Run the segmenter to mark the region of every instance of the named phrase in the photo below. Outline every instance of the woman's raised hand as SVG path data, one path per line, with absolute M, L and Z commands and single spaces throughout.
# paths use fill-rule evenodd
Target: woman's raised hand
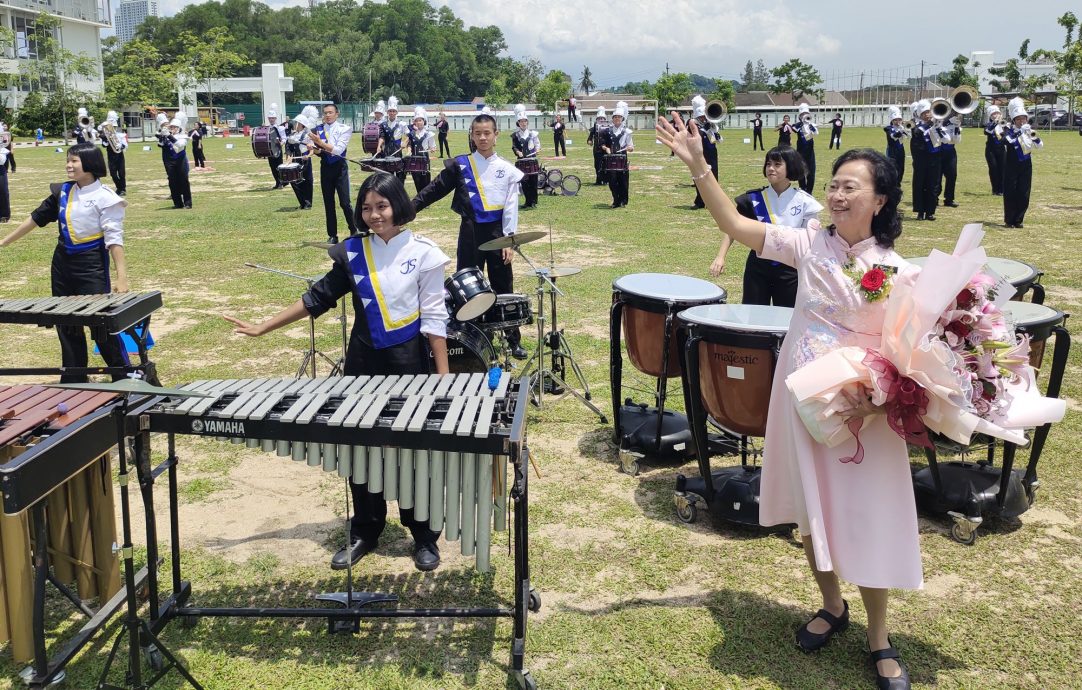
M 693 171 L 706 165 L 702 144 L 697 125 L 692 119 L 685 128 L 682 116 L 677 114 L 675 120 L 675 126 L 663 117 L 659 117 L 655 129 L 657 138 L 665 145 Z

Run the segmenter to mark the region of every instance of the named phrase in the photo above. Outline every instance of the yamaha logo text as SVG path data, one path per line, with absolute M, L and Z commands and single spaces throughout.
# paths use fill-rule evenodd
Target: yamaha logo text
M 197 419 L 192 421 L 191 427 L 194 434 L 223 434 L 244 436 L 245 432 L 243 422 L 224 420 L 201 420 Z

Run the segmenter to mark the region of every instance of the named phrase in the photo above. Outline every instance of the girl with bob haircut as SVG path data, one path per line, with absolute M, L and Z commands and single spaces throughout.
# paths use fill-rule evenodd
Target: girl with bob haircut
M 443 290 L 444 268 L 451 260 L 432 241 L 412 233 L 405 225 L 416 217 L 403 183 L 394 175 L 376 172 L 365 179 L 358 193 L 355 217 L 361 232 L 328 249 L 333 265 L 330 271 L 313 285 L 296 303 L 257 325 L 229 316 L 223 317 L 235 326 L 234 333 L 257 337 L 310 316 L 317 317 L 335 307 L 339 299 L 351 294 L 355 317 L 344 365 L 345 376 L 428 374 L 434 361 L 436 374 L 449 374 L 446 340 L 447 313 Z M 350 544 L 332 556 L 331 569 L 343 569 L 376 548 L 386 521 L 387 508 L 382 493 L 370 494 L 366 485 L 350 484 L 356 513 L 351 517 Z M 440 560 L 436 542 L 440 533 L 430 530 L 428 521 L 417 521 L 411 509 L 400 509 L 402 523 L 414 536 L 413 561 L 422 572 L 437 568 Z
M 806 558 L 822 599 L 822 606 L 795 634 L 796 645 L 807 654 L 817 651 L 848 628 L 850 611 L 839 584 L 842 578 L 858 587 L 867 617 L 867 643 L 877 689 L 908 690 L 909 675 L 890 639 L 887 622 L 889 588 L 919 589 L 923 581 L 915 501 L 906 444 L 863 395 L 847 396 L 839 415 L 864 419 L 859 435 L 868 462 L 851 462 L 857 444 L 853 438 L 832 449 L 815 441 L 802 421 L 785 379 L 793 372 L 840 347 L 877 347 L 881 342 L 884 319 L 894 285 L 912 283 L 919 273 L 892 249 L 901 229 L 898 205 L 901 193 L 895 168 L 882 154 L 868 149 L 847 151 L 835 161 L 827 198 L 832 224 L 820 230 L 818 222 L 797 230 L 743 217 L 712 175 L 703 155 L 696 125 L 658 119 L 656 134 L 688 167 L 719 229 L 765 258 L 797 269 L 799 309 L 795 309 L 779 357 L 770 398 L 761 484 L 760 521 L 765 526 L 796 522 L 801 532 Z M 863 279 L 872 272 L 882 281 L 878 290 L 867 289 Z
M 743 217 L 793 228 L 807 228 L 812 221 L 818 221 L 818 214 L 824 207 L 808 193 L 791 183 L 804 178 L 805 168 L 803 157 L 794 149 L 780 146 L 771 149 L 765 156 L 763 174 L 769 185 L 740 195 L 735 201 L 738 211 Z M 791 307 L 795 305 L 797 290 L 797 270 L 776 261 L 763 260 L 752 250 L 747 257 L 743 277 L 743 303 Z M 732 244 L 732 238 L 724 234 L 718 254 L 710 268 L 711 275 L 716 278 L 724 271 L 727 254 Z
M 0 247 L 8 246 L 33 230 L 53 222 L 58 224 L 58 241 L 53 253 L 51 272 L 51 292 L 56 297 L 128 292 L 129 287 L 123 241 L 123 225 L 127 202 L 99 181 L 108 174 L 102 150 L 93 143 L 75 144 L 68 150 L 65 169 L 69 181 L 50 184 L 50 195 L 9 235 L 0 241 Z M 60 340 L 62 366 L 66 368 L 87 368 L 89 356 L 83 327 L 59 326 L 55 329 Z M 95 340 L 108 367 L 129 367 L 129 360 L 121 338 L 119 334 Z M 61 382 L 87 382 L 87 373 L 74 372 L 61 375 Z M 110 281 L 110 264 L 116 267 L 116 283 Z M 114 380 L 123 378 L 125 374 L 117 372 L 112 374 Z

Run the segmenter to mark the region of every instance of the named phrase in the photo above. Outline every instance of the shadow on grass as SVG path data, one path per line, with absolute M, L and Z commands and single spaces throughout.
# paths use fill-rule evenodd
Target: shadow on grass
M 781 688 L 793 689 L 874 687 L 874 676 L 868 656 L 865 625 L 856 619 L 863 616 L 858 602 L 854 606 L 853 620 L 848 630 L 837 637 L 825 649 L 813 654 L 804 654 L 796 648 L 793 635 L 810 617 L 813 611 L 786 605 L 750 592 L 722 589 L 702 594 L 645 600 L 635 599 L 618 602 L 604 608 L 584 610 L 562 604 L 556 606 L 567 612 L 596 616 L 643 608 L 706 608 L 711 614 L 724 639 L 707 654 L 711 665 L 719 671 L 746 679 L 749 685 L 761 685 L 764 679 Z M 938 650 L 933 644 L 913 635 L 895 632 L 890 637 L 901 653 L 914 683 L 934 685 L 941 670 L 953 670 L 964 666 L 959 660 Z

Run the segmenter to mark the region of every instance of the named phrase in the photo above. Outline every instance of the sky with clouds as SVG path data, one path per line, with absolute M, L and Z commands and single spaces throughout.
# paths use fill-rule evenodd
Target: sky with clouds
M 468 25 L 496 25 L 504 32 L 512 57 L 538 57 L 547 67 L 563 69 L 577 81 L 584 65 L 589 66 L 599 87 L 622 85 L 628 81 L 653 80 L 665 69 L 738 79 L 747 60 L 762 59 L 769 68 L 795 56 L 816 66 L 832 88 L 850 88 L 863 70 L 870 80 L 919 74 L 922 59 L 931 73 L 949 69 L 952 57 L 978 50 L 994 50 L 997 62 L 1014 55 L 1026 37 L 1034 47 L 1061 48 L 1064 33 L 1055 20 L 1069 8 L 1063 0 L 1030 0 L 1024 4 L 961 0 L 943 4 L 846 0 L 803 2 L 792 0 L 619 0 L 613 2 L 541 0 L 428 0 L 435 6 L 447 5 Z M 179 0 L 158 0 L 162 15 L 171 15 L 190 3 Z M 307 0 L 263 0 L 270 6 L 307 5 Z

